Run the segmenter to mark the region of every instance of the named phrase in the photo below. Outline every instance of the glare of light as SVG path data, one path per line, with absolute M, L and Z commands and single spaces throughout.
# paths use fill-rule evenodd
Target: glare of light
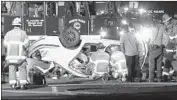
M 119 27 L 117 27 L 117 30 L 119 30 Z
M 123 35 L 124 33 L 124 31 L 120 31 L 120 35 Z
M 122 22 L 121 20 L 122 24 L 125 24 L 123 25 L 128 24 L 126 20 L 122 20 Z
M 143 41 L 148 41 L 151 37 L 152 32 L 151 28 L 144 27 L 140 29 L 139 32 L 137 32 L 136 36 L 138 40 Z
M 100 11 L 100 14 L 104 14 L 104 11 Z
M 127 11 L 129 10 L 128 7 L 125 7 L 124 10 Z
M 105 37 L 107 34 L 107 32 L 103 30 L 100 32 L 101 37 Z
M 146 10 L 141 8 L 140 10 L 139 8 L 139 13 L 142 14 L 146 12 Z
M 135 28 L 133 28 L 129 27 L 129 31 L 131 32 L 135 32 Z
M 142 41 L 139 31 L 135 33 L 135 38 L 136 36 L 137 40 Z

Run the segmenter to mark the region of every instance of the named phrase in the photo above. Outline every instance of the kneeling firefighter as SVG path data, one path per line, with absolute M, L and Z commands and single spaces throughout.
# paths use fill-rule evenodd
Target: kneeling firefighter
M 26 67 L 27 63 L 26 62 L 26 58 L 27 50 L 26 50 L 29 45 L 29 41 L 26 32 L 21 29 L 21 20 L 20 18 L 16 18 L 12 21 L 12 25 L 14 28 L 8 32 L 6 34 L 4 38 L 4 44 L 7 49 L 6 58 L 7 64 L 8 62 L 9 70 L 9 83 L 12 88 L 15 89 L 20 86 L 21 89 L 25 89 L 28 82 L 27 81 L 27 74 Z M 19 77 L 17 76 L 18 74 L 16 74 L 17 68 L 19 71 Z
M 108 80 L 109 78 L 109 72 L 110 68 L 109 65 L 109 61 L 110 57 L 109 54 L 104 51 L 105 46 L 101 43 L 100 42 L 97 46 L 97 51 L 92 53 L 90 57 L 90 62 L 93 63 L 94 67 L 93 68 L 91 79 L 96 79 L 102 77 L 103 80 Z

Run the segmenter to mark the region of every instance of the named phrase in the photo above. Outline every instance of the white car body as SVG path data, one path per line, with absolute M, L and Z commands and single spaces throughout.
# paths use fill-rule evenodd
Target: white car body
M 43 44 L 52 44 L 60 46 L 58 47 L 43 47 L 39 49 L 42 54 L 42 60 L 47 61 L 51 61 L 59 64 L 60 65 L 69 72 L 74 75 L 80 77 L 88 77 L 87 75 L 80 73 L 74 70 L 69 67 L 69 63 L 78 55 L 81 50 L 84 44 L 87 43 L 100 43 L 100 42 L 104 44 L 106 46 L 111 45 L 109 44 L 114 44 L 119 45 L 119 41 L 113 40 L 104 39 L 100 39 L 100 36 L 90 36 L 86 35 L 88 36 L 81 36 L 82 41 L 80 45 L 75 49 L 68 49 L 64 47 L 63 46 L 60 42 L 58 37 L 56 36 L 47 36 L 43 37 L 46 38 L 40 42 Z M 30 40 L 35 40 L 39 39 L 39 37 L 29 37 Z

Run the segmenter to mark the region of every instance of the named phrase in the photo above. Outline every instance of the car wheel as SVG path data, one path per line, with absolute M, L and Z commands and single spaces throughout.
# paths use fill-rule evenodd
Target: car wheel
M 59 37 L 61 42 L 63 46 L 69 49 L 77 47 L 80 43 L 80 35 L 78 31 L 74 28 L 72 27 L 68 27 L 70 28 L 65 29 L 60 35 Z
M 45 76 L 37 74 L 33 74 L 32 78 L 33 76 L 32 80 L 31 80 L 33 85 L 46 85 L 46 81 Z

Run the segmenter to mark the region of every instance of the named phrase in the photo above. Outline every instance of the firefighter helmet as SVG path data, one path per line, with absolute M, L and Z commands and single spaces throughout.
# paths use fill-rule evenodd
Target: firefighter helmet
M 172 17 L 169 16 L 169 14 L 164 14 L 162 18 L 163 20 L 163 22 L 165 22 L 169 21 Z
M 18 18 L 16 18 L 12 21 L 12 25 L 16 26 L 15 25 L 21 26 L 21 19 L 17 17 Z

